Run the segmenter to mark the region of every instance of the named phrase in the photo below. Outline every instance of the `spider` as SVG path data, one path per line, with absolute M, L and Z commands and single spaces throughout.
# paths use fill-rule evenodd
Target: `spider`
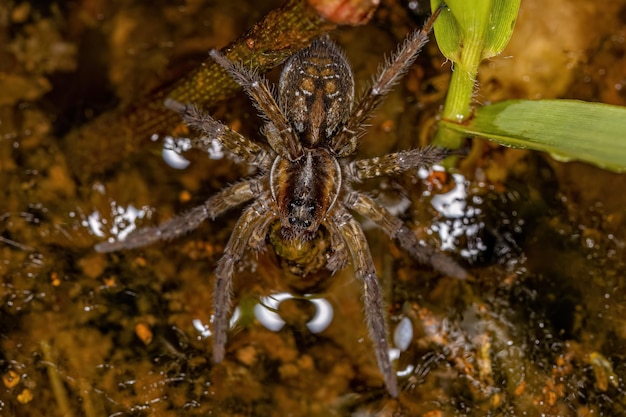
M 253 142 L 195 107 L 168 100 L 166 106 L 181 113 L 186 124 L 203 134 L 190 142 L 192 147 L 208 152 L 216 139 L 231 156 L 255 168 L 258 175 L 225 188 L 198 207 L 156 226 L 139 229 L 121 241 L 101 242 L 94 247 L 100 253 L 140 247 L 159 241 L 173 239 L 195 229 L 208 218 L 214 219 L 233 207 L 249 203 L 236 223 L 215 272 L 213 362 L 218 363 L 224 360 L 234 269 L 242 259 L 248 247 L 258 250 L 262 249 L 271 230 L 277 229 L 281 241 L 295 253 L 306 251 L 307 243 L 319 238 L 321 229 L 330 237 L 326 255 L 326 268 L 332 272 L 340 270 L 351 260 L 355 275 L 363 284 L 365 319 L 387 390 L 395 398 L 398 394 L 398 383 L 388 355 L 389 348 L 382 291 L 363 230 L 350 212 L 356 213 L 372 221 L 417 260 L 448 276 L 466 278 L 466 271 L 453 260 L 420 242 L 405 224 L 365 193 L 355 190 L 352 185 L 372 178 L 400 173 L 439 162 L 449 154 L 447 150 L 431 147 L 402 151 L 379 157 L 354 160 L 359 138 L 366 121 L 392 87 L 414 61 L 426 42 L 437 13 L 433 13 L 422 29 L 411 33 L 386 63 L 381 66 L 370 87 L 354 105 L 354 75 L 342 51 L 327 37 L 316 40 L 308 47 L 289 58 L 282 71 L 275 96 L 267 80 L 240 64 L 232 62 L 215 49 L 209 54 L 246 92 L 265 120 L 262 131 L 268 143 Z

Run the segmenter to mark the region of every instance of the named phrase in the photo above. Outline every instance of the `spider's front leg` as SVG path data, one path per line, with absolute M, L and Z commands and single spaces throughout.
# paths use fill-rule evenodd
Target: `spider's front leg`
M 444 254 L 437 252 L 434 248 L 421 244 L 411 230 L 402 221 L 376 202 L 370 197 L 360 192 L 352 191 L 346 197 L 343 203 L 346 207 L 371 220 L 381 228 L 390 238 L 397 239 L 401 247 L 405 249 L 410 255 L 423 264 L 430 265 L 437 271 L 449 276 L 461 279 L 466 279 L 468 275 L 467 271 L 456 262 Z
M 354 268 L 355 274 L 363 283 L 364 308 L 368 330 L 375 349 L 378 364 L 384 378 L 385 384 L 390 394 L 394 397 L 398 397 L 398 388 L 397 379 L 389 358 L 388 336 L 383 304 L 383 293 L 375 271 L 374 263 L 364 234 L 358 222 L 343 208 L 337 208 L 330 222 L 332 226 L 331 233 L 339 233 L 350 253 Z
M 324 222 L 324 225 L 328 231 L 330 236 L 330 246 L 332 253 L 327 255 L 326 265 L 326 269 L 330 271 L 332 274 L 345 268 L 345 267 L 349 261 L 349 255 L 347 247 L 341 232 L 331 217 L 331 221 Z
M 197 228 L 202 222 L 208 218 L 214 219 L 228 210 L 246 202 L 260 195 L 264 178 L 260 177 L 237 183 L 223 190 L 209 199 L 203 204 L 181 215 L 176 216 L 155 227 L 148 227 L 140 229 L 132 233 L 123 241 L 101 242 L 94 247 L 96 251 L 104 253 L 112 252 L 124 249 L 132 249 L 142 247 L 163 240 L 171 240 Z
M 214 306 L 214 335 L 213 357 L 214 363 L 219 363 L 224 359 L 228 325 L 228 315 L 231 306 L 232 290 L 232 278 L 235 271 L 235 265 L 242 259 L 251 239 L 257 236 L 265 236 L 269 226 L 278 216 L 276 211 L 272 209 L 273 205 L 271 198 L 268 194 L 264 194 L 248 207 L 244 211 L 235 226 L 222 256 L 218 262 L 215 273 Z

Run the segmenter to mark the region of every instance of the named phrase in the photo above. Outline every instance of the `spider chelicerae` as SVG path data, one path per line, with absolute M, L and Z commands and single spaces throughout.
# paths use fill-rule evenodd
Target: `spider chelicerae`
M 380 157 L 353 160 L 364 124 L 395 83 L 414 61 L 427 39 L 436 16 L 435 12 L 421 29 L 409 35 L 374 78 L 371 86 L 355 104 L 353 73 L 342 51 L 325 36 L 291 57 L 284 66 L 275 97 L 267 81 L 253 71 L 229 60 L 215 49 L 209 55 L 240 84 L 265 119 L 263 131 L 268 143 L 253 142 L 195 107 L 168 100 L 166 106 L 180 112 L 187 125 L 202 133 L 190 142 L 192 147 L 209 152 L 213 141 L 218 141 L 228 153 L 256 169 L 257 175 L 227 187 L 200 206 L 156 226 L 137 230 L 122 241 L 109 241 L 96 245 L 96 251 L 107 252 L 140 247 L 162 240 L 173 239 L 195 229 L 208 218 L 214 219 L 230 209 L 248 203 L 236 224 L 215 271 L 213 361 L 219 363 L 224 359 L 234 271 L 248 248 L 259 250 L 263 248 L 270 230 L 278 230 L 278 238 L 294 257 L 308 250 L 307 242 L 321 238 L 319 231 L 324 230 L 330 240 L 325 254 L 326 268 L 334 273 L 351 261 L 356 277 L 362 281 L 366 322 L 387 389 L 392 396 L 398 396 L 398 383 L 388 355 L 389 349 L 382 291 L 363 230 L 351 211 L 371 220 L 417 260 L 448 276 L 466 278 L 465 270 L 445 255 L 421 243 L 406 225 L 368 195 L 353 188 L 353 184 L 377 177 L 397 174 L 420 167 L 428 167 L 450 154 L 442 148 L 430 147 L 397 152 Z

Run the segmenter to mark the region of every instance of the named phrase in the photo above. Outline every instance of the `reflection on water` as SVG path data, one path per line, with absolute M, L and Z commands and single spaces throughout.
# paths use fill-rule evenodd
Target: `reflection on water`
M 192 148 L 190 139 L 186 138 L 182 138 L 175 139 L 170 136 L 166 136 L 163 141 L 162 158 L 172 168 L 181 170 L 187 168 L 191 162 L 183 156 L 182 153 Z M 153 135 L 152 140 L 159 140 L 159 135 Z
M 209 338 L 212 334 L 212 333 L 208 324 L 203 323 L 201 319 L 196 318 L 192 320 L 193 327 L 198 331 L 200 340 L 201 339 L 205 339 Z
M 90 232 L 99 237 L 107 237 L 110 242 L 119 240 L 122 241 L 137 228 L 136 222 L 147 217 L 152 213 L 152 209 L 145 207 L 138 209 L 131 204 L 125 207 L 118 205 L 114 200 L 110 204 L 110 215 L 103 218 L 98 210 L 94 211 L 87 216 L 86 220 L 82 220 L 82 226 L 87 228 Z
M 401 351 L 406 351 L 413 338 L 413 325 L 408 317 L 403 317 L 397 325 L 393 334 L 393 341 L 396 347 Z
M 168 136 L 164 136 L 162 143 L 162 158 L 172 168 L 181 170 L 187 168 L 191 162 L 181 154 L 193 148 L 192 143 L 190 138 L 184 138 Z M 224 153 L 222 144 L 217 139 L 210 139 L 210 146 L 207 150 L 208 159 L 217 160 L 223 159 L 225 155 Z M 154 141 L 159 141 L 160 137 L 158 135 L 154 135 L 150 138 Z M 194 139 L 205 143 L 208 139 L 204 137 Z
M 389 356 L 392 362 L 396 363 L 396 375 L 401 380 L 411 375 L 415 368 L 414 363 L 407 363 L 402 369 L 402 365 L 398 362 L 400 358 L 401 353 L 406 351 L 414 341 L 414 331 L 413 324 L 409 318 L 404 316 L 396 326 L 393 332 L 393 346 L 390 347 Z
M 448 192 L 435 194 L 431 200 L 431 204 L 442 216 L 441 220 L 433 222 L 430 229 L 438 233 L 441 243 L 441 249 L 456 252 L 468 260 L 472 260 L 488 248 L 479 236 L 480 232 L 484 227 L 479 218 L 481 214 L 480 200 L 468 200 L 468 191 L 469 181 L 462 175 L 456 172 L 451 176 L 455 186 Z M 463 237 L 463 241 L 471 243 L 459 247 L 456 243 Z
M 305 300 L 310 302 L 315 308 L 315 313 L 311 319 L 306 323 L 306 327 L 314 334 L 321 333 L 329 326 L 333 319 L 333 309 L 331 304 L 326 299 L 319 296 L 309 294 L 301 295 L 295 295 L 288 293 L 277 293 L 260 299 L 259 303 L 255 305 L 254 310 L 255 316 L 263 326 L 272 331 L 280 331 L 287 322 L 279 315 L 279 307 L 282 302 L 290 299 Z

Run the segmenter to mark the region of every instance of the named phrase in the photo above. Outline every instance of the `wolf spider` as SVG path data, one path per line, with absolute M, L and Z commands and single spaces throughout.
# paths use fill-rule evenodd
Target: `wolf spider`
M 447 150 L 432 147 L 396 152 L 381 157 L 353 160 L 364 124 L 382 99 L 413 62 L 428 39 L 428 34 L 436 17 L 436 12 L 422 29 L 411 34 L 378 72 L 371 86 L 354 106 L 354 81 L 352 71 L 342 51 L 325 36 L 291 57 L 286 63 L 279 80 L 276 98 L 266 79 L 251 70 L 229 60 L 215 49 L 209 54 L 243 88 L 266 121 L 262 131 L 268 144 L 253 142 L 193 106 L 186 106 L 171 100 L 166 100 L 166 106 L 181 113 L 185 123 L 204 135 L 191 141 L 192 147 L 208 152 L 214 139 L 232 156 L 257 169 L 258 175 L 227 187 L 200 206 L 156 226 L 137 230 L 124 240 L 99 243 L 95 248 L 101 253 L 140 247 L 162 240 L 173 239 L 195 229 L 208 218 L 214 219 L 230 209 L 251 201 L 237 222 L 215 271 L 213 361 L 218 364 L 224 357 L 233 275 L 247 248 L 262 249 L 269 229 L 278 221 L 281 240 L 295 250 L 305 250 L 306 242 L 316 238 L 321 227 L 330 235 L 325 267 L 334 273 L 351 260 L 355 275 L 362 281 L 366 322 L 387 389 L 392 396 L 398 396 L 398 384 L 388 354 L 388 340 L 382 291 L 363 230 L 350 211 L 371 220 L 417 260 L 448 276 L 465 278 L 465 270 L 446 256 L 421 243 L 405 224 L 369 196 L 352 188 L 352 184 L 380 176 L 398 174 L 408 170 L 437 163 L 449 154 Z

